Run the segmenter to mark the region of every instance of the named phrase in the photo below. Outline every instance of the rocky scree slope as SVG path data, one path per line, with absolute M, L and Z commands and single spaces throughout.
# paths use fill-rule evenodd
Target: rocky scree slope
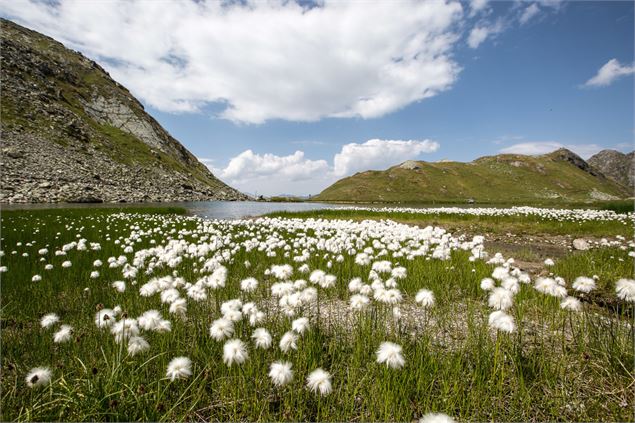
M 240 200 L 248 198 L 219 180 L 182 145 L 172 137 L 150 116 L 128 90 L 113 80 L 99 65 L 48 37 L 3 19 L 0 23 L 1 35 L 0 111 L 2 148 L 0 182 L 0 202 L 16 203 L 33 202 L 128 202 L 216 200 Z
M 615 150 L 605 149 L 589 158 L 588 163 L 600 171 L 609 178 L 623 185 L 629 189 L 632 196 L 635 185 L 635 151 L 625 154 Z
M 602 173 L 574 153 L 566 149 L 561 149 L 542 156 L 530 156 L 514 154 L 505 154 L 483 157 L 468 163 L 447 161 L 437 162 L 409 161 L 382 171 L 366 171 L 338 181 L 320 193 L 314 200 L 330 201 L 385 202 L 461 202 L 472 201 L 482 203 L 520 203 L 525 204 L 569 202 L 590 202 L 598 200 L 612 200 L 627 197 L 629 193 L 625 187 L 605 177 Z

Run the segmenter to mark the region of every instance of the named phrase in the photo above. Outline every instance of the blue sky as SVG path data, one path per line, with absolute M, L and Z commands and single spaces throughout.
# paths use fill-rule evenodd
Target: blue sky
M 373 11 L 382 2 L 311 5 L 317 11 L 293 4 L 208 5 L 207 9 L 189 9 L 185 2 L 164 3 L 163 11 L 152 8 L 150 2 L 110 3 L 98 11 L 73 2 L 51 4 L 0 1 L 1 14 L 54 37 L 103 64 L 115 79 L 127 86 L 166 129 L 227 182 L 246 192 L 314 194 L 339 178 L 367 168 L 382 169 L 407 159 L 468 161 L 502 151 L 540 154 L 565 145 L 585 157 L 606 147 L 626 151 L 633 150 L 633 66 L 633 2 L 516 2 L 430 3 L 383 3 L 384 9 Z M 170 8 L 175 20 L 156 26 L 174 28 L 174 36 L 148 29 L 148 15 L 160 21 Z M 116 28 L 120 17 L 146 16 L 145 21 Z

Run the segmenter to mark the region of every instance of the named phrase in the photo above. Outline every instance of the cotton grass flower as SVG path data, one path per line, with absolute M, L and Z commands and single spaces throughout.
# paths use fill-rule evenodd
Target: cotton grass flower
M 271 348 L 272 342 L 272 338 L 269 332 L 264 328 L 258 328 L 254 330 L 251 336 L 255 344 L 256 348 L 267 349 Z
M 405 360 L 402 354 L 402 348 L 401 346 L 391 342 L 383 342 L 380 346 L 376 353 L 377 357 L 376 361 L 380 364 L 386 364 L 390 368 L 394 369 L 398 369 L 402 368 L 405 364 Z
M 332 392 L 331 375 L 323 369 L 319 368 L 314 371 L 308 375 L 307 380 L 307 388 L 313 392 L 318 393 L 323 396 L 330 394 Z
M 172 381 L 179 379 L 189 378 L 192 374 L 191 365 L 191 361 L 188 357 L 180 356 L 182 357 L 177 357 L 170 361 L 167 367 L 166 376 Z
M 580 276 L 575 279 L 572 286 L 574 290 L 585 293 L 589 293 L 596 288 L 596 283 L 594 279 L 588 277 Z
M 350 303 L 350 308 L 353 310 L 360 311 L 366 309 L 370 302 L 369 298 L 366 296 L 360 294 L 356 294 L 351 296 L 349 301 Z
M 292 330 L 298 334 L 302 335 L 304 332 L 308 331 L 310 326 L 309 323 L 309 319 L 305 317 L 302 317 L 297 319 L 292 322 Z
M 221 341 L 232 336 L 234 333 L 234 325 L 232 321 L 228 319 L 224 318 L 220 318 L 213 322 L 210 328 L 210 335 L 213 339 L 217 341 Z
M 513 317 L 500 310 L 492 312 L 489 316 L 488 322 L 490 327 L 497 330 L 502 332 L 511 333 L 515 331 L 515 325 Z
M 125 291 L 126 290 L 126 286 L 125 282 L 121 281 L 116 281 L 111 284 L 111 285 L 115 290 L 121 293 Z
M 52 374 L 50 369 L 46 367 L 35 367 L 26 375 L 25 380 L 26 383 L 29 388 L 33 388 L 46 386 L 50 383 Z
M 39 275 L 34 275 L 32 278 L 32 282 L 40 282 L 42 279 L 43 278 Z
M 291 331 L 287 331 L 282 337 L 279 344 L 281 350 L 285 353 L 287 353 L 292 350 L 297 350 L 297 345 L 298 335 Z
M 425 415 L 419 420 L 419 423 L 455 423 L 455 420 L 449 416 L 445 414 L 441 413 L 429 413 Z
M 223 361 L 228 367 L 235 363 L 239 365 L 245 362 L 249 358 L 248 353 L 245 345 L 242 340 L 238 339 L 233 339 L 228 341 L 224 344 L 223 351 Z
M 578 312 L 582 309 L 582 304 L 578 299 L 569 296 L 562 300 L 560 306 L 563 310 Z
M 70 341 L 72 338 L 72 333 L 73 329 L 72 326 L 68 325 L 62 325 L 59 330 L 55 333 L 53 339 L 55 343 L 62 343 Z
M 488 299 L 488 303 L 489 307 L 499 310 L 506 310 L 510 308 L 513 304 L 513 293 L 502 287 L 497 287 L 492 290 Z
M 271 364 L 269 374 L 273 384 L 277 387 L 281 387 L 287 384 L 292 381 L 293 377 L 292 363 L 279 361 Z
M 417 292 L 417 293 L 415 297 L 415 301 L 425 308 L 430 307 L 434 305 L 435 301 L 434 293 L 431 291 L 426 289 L 422 289 Z
M 491 278 L 485 278 L 481 280 L 480 284 L 480 288 L 486 291 L 490 291 L 491 290 L 495 287 L 495 283 L 493 279 Z
M 95 323 L 98 328 L 107 328 L 111 326 L 116 322 L 115 317 L 116 314 L 114 310 L 108 309 L 107 308 L 99 311 L 95 314 Z
M 631 279 L 625 279 L 625 278 L 617 281 L 615 290 L 617 297 L 625 301 L 635 303 L 635 280 Z
M 57 323 L 60 320 L 58 315 L 54 313 L 50 313 L 43 316 L 40 323 L 42 328 L 46 329 L 51 327 Z
M 145 351 L 149 349 L 150 345 L 143 337 L 139 336 L 133 336 L 129 338 L 128 347 L 128 353 L 132 356 L 136 355 Z
M 256 290 L 258 285 L 258 281 L 255 278 L 251 277 L 253 278 L 248 278 L 241 281 L 240 284 L 241 290 L 245 292 L 252 292 Z

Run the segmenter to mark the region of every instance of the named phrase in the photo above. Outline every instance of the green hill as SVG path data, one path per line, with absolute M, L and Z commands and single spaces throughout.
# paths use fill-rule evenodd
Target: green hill
M 630 196 L 626 188 L 609 179 L 578 156 L 565 148 L 540 156 L 532 156 L 509 154 L 483 157 L 468 163 L 447 161 L 441 162 L 408 161 L 383 171 L 365 171 L 338 181 L 320 193 L 314 200 L 321 201 L 382 202 L 464 202 L 473 200 L 478 203 L 543 202 L 585 202 L 618 199 Z

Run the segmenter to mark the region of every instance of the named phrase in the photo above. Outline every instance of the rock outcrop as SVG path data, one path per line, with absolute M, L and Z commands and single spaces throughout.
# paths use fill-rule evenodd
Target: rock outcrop
M 133 97 L 127 89 L 116 82 L 96 63 L 50 38 L 3 19 L 1 23 L 2 46 L 1 51 L 1 147 L 0 202 L 134 202 L 149 201 L 240 200 L 249 198 L 220 181 L 182 145 L 162 128 L 159 123 L 145 112 L 142 104 Z
M 625 154 L 615 150 L 605 149 L 589 158 L 588 163 L 600 171 L 609 178 L 629 188 L 632 194 L 635 187 L 635 151 Z

